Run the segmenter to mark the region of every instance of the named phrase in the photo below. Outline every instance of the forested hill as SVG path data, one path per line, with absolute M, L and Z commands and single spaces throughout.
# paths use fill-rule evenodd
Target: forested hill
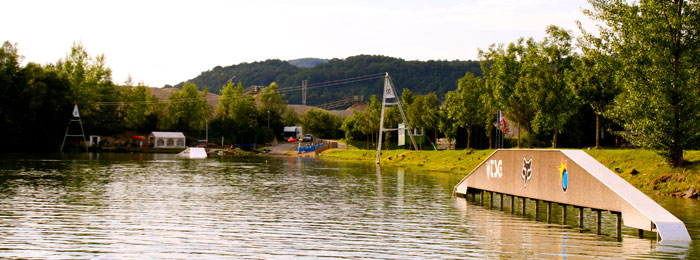
M 231 79 L 235 82 L 240 81 L 245 87 L 257 85 L 266 86 L 275 81 L 280 88 L 301 86 L 302 80 L 308 80 L 308 84 L 312 84 L 380 73 L 389 72 L 395 85 L 399 91 L 405 88 L 410 90 L 417 94 L 426 94 L 434 91 L 441 99 L 447 91 L 456 89 L 458 79 L 464 76 L 467 71 L 481 77 L 481 71 L 478 61 L 408 61 L 401 59 L 383 56 L 365 55 L 360 55 L 341 59 L 332 59 L 310 68 L 301 68 L 280 60 L 270 60 L 259 62 L 245 63 L 224 67 L 217 66 L 211 70 L 203 72 L 198 76 L 187 81 L 195 83 L 200 90 L 205 87 L 211 92 L 219 94 L 222 85 Z M 372 80 L 328 87 L 316 88 L 307 90 L 307 105 L 315 105 L 335 100 L 345 96 L 354 95 L 362 95 L 367 98 L 374 94 L 380 94 L 383 82 L 382 78 Z M 290 104 L 301 104 L 301 91 L 284 92 Z M 181 88 L 185 82 L 181 82 L 174 87 Z
M 312 68 L 319 64 L 325 63 L 329 61 L 325 59 L 313 58 L 299 58 L 301 59 L 297 59 L 286 61 L 289 63 L 297 67 L 306 68 Z

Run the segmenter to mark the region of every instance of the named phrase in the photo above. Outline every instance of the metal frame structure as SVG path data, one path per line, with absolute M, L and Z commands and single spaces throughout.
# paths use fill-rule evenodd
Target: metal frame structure
M 415 150 L 418 150 L 418 148 L 413 137 L 413 135 L 410 130 L 411 128 L 406 117 L 401 105 L 401 101 L 394 87 L 388 72 L 387 72 L 385 76 L 385 80 L 382 98 L 382 108 L 381 112 L 378 139 L 376 159 L 376 165 L 380 164 L 380 158 L 382 143 L 382 136 L 383 132 L 388 131 L 399 131 L 404 129 L 394 128 L 384 128 L 384 118 L 386 106 L 397 105 L 398 107 L 404 123 L 407 127 L 409 129 L 408 133 L 412 143 Z M 387 102 L 387 99 L 394 99 L 394 102 Z
M 60 149 L 61 153 L 63 150 L 65 143 L 67 137 L 82 137 L 83 141 L 84 145 L 85 143 L 86 152 L 88 152 L 88 143 L 86 138 L 85 137 L 84 128 L 83 130 L 82 122 L 80 118 L 79 112 L 77 104 L 75 104 L 73 112 L 73 118 L 69 120 L 67 128 Z M 69 135 L 70 124 L 74 122 L 78 122 L 79 126 L 80 126 L 81 134 L 79 135 Z

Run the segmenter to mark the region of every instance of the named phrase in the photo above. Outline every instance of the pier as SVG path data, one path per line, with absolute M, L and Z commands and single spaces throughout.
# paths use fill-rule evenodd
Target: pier
M 547 222 L 552 220 L 552 204 L 561 205 L 562 224 L 566 224 L 567 209 L 572 208 L 577 209 L 579 218 L 579 226 L 584 227 L 584 208 L 593 211 L 596 219 L 596 233 L 600 235 L 602 212 L 609 212 L 616 216 L 616 236 L 620 239 L 622 225 L 638 229 L 638 234 L 643 237 L 644 231 L 656 232 L 661 241 L 691 241 L 684 223 L 661 206 L 582 150 L 496 150 L 455 186 L 454 194 L 466 198 L 471 194 L 474 200 L 478 194 L 480 204 L 485 204 L 484 197 L 488 193 L 488 205 L 492 208 L 494 195 L 500 197 L 500 209 L 504 204 L 504 197 L 509 198 L 511 214 L 515 212 L 516 201 L 520 201 L 522 206 L 521 213 L 525 215 L 527 199 L 535 203 L 535 217 L 538 217 L 540 203 L 545 203 L 547 208 Z

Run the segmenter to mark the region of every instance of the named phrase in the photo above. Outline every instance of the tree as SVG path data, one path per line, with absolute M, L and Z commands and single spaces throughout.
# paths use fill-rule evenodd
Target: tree
M 344 136 L 345 140 L 349 141 L 356 140 L 357 136 L 361 135 L 362 134 L 359 130 L 357 123 L 360 116 L 360 113 L 355 112 L 352 116 L 346 117 L 343 121 L 340 129 L 344 132 Z
M 157 129 L 158 121 L 159 121 L 163 105 L 161 103 L 158 98 L 151 94 L 147 87 L 141 84 L 135 87 L 127 86 L 127 88 L 123 94 L 123 100 L 126 104 L 124 111 L 124 118 L 125 124 L 128 129 L 139 131 L 147 131 Z
M 363 124 L 364 128 L 364 133 L 370 135 L 373 143 L 374 141 L 375 134 L 377 134 L 379 130 L 379 126 L 382 106 L 382 103 L 378 100 L 376 95 L 371 95 L 370 102 L 365 111 L 366 113 L 365 118 L 364 116 L 365 123 Z
M 411 128 L 416 129 L 421 129 L 425 127 L 425 124 L 423 120 L 423 115 L 426 113 L 425 108 L 426 108 L 424 100 L 424 96 L 420 95 L 416 95 L 412 97 L 413 101 L 407 107 L 406 117 Z M 419 149 L 423 150 L 422 149 L 422 139 L 419 145 Z
M 481 94 L 481 102 L 485 117 L 484 127 L 489 140 L 489 149 L 493 149 L 493 141 L 494 119 L 493 115 L 498 114 L 498 106 L 496 97 L 494 95 L 494 88 L 496 85 L 495 78 L 491 74 L 493 65 L 491 59 L 496 53 L 492 51 L 488 52 L 484 52 L 480 50 L 479 53 L 481 66 L 483 74 L 485 91 Z M 520 144 L 520 135 L 518 132 L 518 148 Z
M 234 143 L 252 143 L 255 139 L 257 134 L 262 132 L 258 118 L 258 112 L 255 101 L 252 97 L 247 97 L 243 95 L 243 87 L 240 81 L 234 89 L 232 81 L 223 86 L 223 88 L 216 114 L 212 122 L 212 132 L 216 135 L 224 137 Z M 263 128 L 267 129 L 266 123 Z
M 60 60 L 56 63 L 55 68 L 66 76 L 70 82 L 71 90 L 71 98 L 79 107 L 81 116 L 87 132 L 91 132 L 101 134 L 109 134 L 117 132 L 122 129 L 123 125 L 119 115 L 118 107 L 111 105 L 100 105 L 100 102 L 117 102 L 121 100 L 120 96 L 111 80 L 111 70 L 106 64 L 104 55 L 99 55 L 94 58 L 88 54 L 82 43 L 74 43 L 69 54 L 65 58 Z M 69 104 L 66 104 L 67 107 L 73 107 Z
M 517 147 L 521 148 L 521 135 L 523 127 L 528 131 L 532 131 L 531 122 L 534 116 L 534 111 L 532 101 L 528 90 L 522 78 L 523 71 L 523 55 L 525 38 L 520 38 L 516 42 L 506 45 L 491 45 L 487 51 L 479 50 L 479 55 L 482 66 L 488 68 L 488 72 L 484 73 L 485 79 L 494 98 L 493 105 L 506 110 L 507 115 L 516 122 L 516 126 L 518 133 Z M 532 43 L 532 38 L 527 40 Z
M 596 143 L 596 149 L 600 149 L 600 118 L 611 109 L 615 98 L 621 91 L 615 82 L 616 68 L 617 68 L 616 59 L 594 47 L 591 43 L 595 38 L 584 37 L 579 38 L 579 45 L 583 52 L 583 56 L 573 60 L 573 68 L 567 76 L 567 81 L 583 104 L 590 106 L 595 113 L 596 121 L 596 131 L 595 135 Z
M 16 45 L 5 42 L 0 50 L 0 137 L 0 145 L 4 147 L 12 147 L 19 150 L 46 151 L 57 151 L 65 131 L 66 124 L 71 116 L 69 108 L 66 104 L 70 104 L 70 84 L 66 76 L 52 68 L 48 68 L 32 63 L 27 63 L 24 67 L 20 66 L 22 56 L 18 54 Z
M 318 109 L 312 109 L 305 112 L 302 116 L 302 126 L 305 132 L 306 133 L 310 133 L 319 138 L 335 139 L 342 135 L 341 131 L 338 131 L 341 127 L 343 121 L 337 116 L 332 114 L 327 111 Z
M 284 95 L 279 93 L 278 86 L 277 84 L 273 82 L 267 87 L 262 89 L 261 93 L 259 95 L 259 125 L 267 125 L 269 119 L 269 125 L 275 136 L 281 136 L 283 132 L 283 127 L 282 118 L 287 108 L 287 102 L 285 99 Z
M 424 104 L 425 108 L 424 109 L 425 113 L 423 115 L 421 119 L 423 122 L 425 127 L 434 131 L 434 141 L 437 142 L 437 134 L 439 127 L 439 109 L 440 105 L 436 94 L 432 92 L 425 96 L 424 100 Z
M 700 119 L 700 87 L 700 70 L 697 65 L 700 60 L 700 6 L 697 1 L 674 0 L 670 1 L 656 1 L 644 0 L 636 2 L 605 0 L 588 0 L 593 9 L 584 11 L 590 17 L 603 23 L 600 27 L 600 49 L 610 49 L 620 60 L 619 82 L 623 92 L 616 100 L 614 109 L 611 116 L 634 134 L 624 135 L 626 139 L 644 148 L 658 150 L 674 167 L 683 165 L 683 153 L 685 149 L 697 147 L 700 133 L 697 123 Z
M 199 136 L 205 128 L 205 123 L 211 114 L 211 109 L 206 100 L 206 91 L 198 92 L 196 85 L 187 82 L 184 86 L 182 91 L 176 92 L 170 95 L 169 100 L 167 128 L 171 130 L 183 131 L 188 136 Z
M 401 98 L 402 100 L 402 104 L 408 108 L 413 102 L 414 100 L 414 94 L 410 89 L 406 89 L 404 88 L 402 92 Z
M 449 143 L 456 138 L 458 128 L 459 128 L 458 124 L 455 119 L 451 118 L 448 114 L 447 103 L 444 103 L 442 107 L 440 108 L 438 113 L 439 121 L 438 127 L 440 131 L 447 137 Z M 448 95 L 450 95 L 449 93 L 448 91 Z
M 571 69 L 572 52 L 571 37 L 569 32 L 555 26 L 548 26 L 546 30 L 547 34 L 543 42 L 539 43 L 529 40 L 523 56 L 522 81 L 528 90 L 535 113 L 532 123 L 533 130 L 538 133 L 550 132 L 553 134 L 552 141 L 552 147 L 557 148 L 557 136 L 564 130 L 564 126 L 569 119 L 578 109 L 578 101 L 572 90 L 565 80 L 565 76 Z
M 486 121 L 484 111 L 481 104 L 481 96 L 485 91 L 483 79 L 476 77 L 468 71 L 463 78 L 459 79 L 457 90 L 448 92 L 446 96 L 445 107 L 448 118 L 454 123 L 467 129 L 467 148 L 470 148 L 471 135 L 472 131 L 472 127 L 481 126 Z

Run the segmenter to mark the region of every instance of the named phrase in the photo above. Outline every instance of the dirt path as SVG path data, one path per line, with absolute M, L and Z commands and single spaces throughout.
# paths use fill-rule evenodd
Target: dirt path
M 276 145 L 265 147 L 270 150 L 269 154 L 274 155 L 285 155 L 286 151 L 292 150 L 296 148 L 298 144 L 296 142 L 290 143 L 289 143 L 283 142 L 285 143 L 280 143 Z

